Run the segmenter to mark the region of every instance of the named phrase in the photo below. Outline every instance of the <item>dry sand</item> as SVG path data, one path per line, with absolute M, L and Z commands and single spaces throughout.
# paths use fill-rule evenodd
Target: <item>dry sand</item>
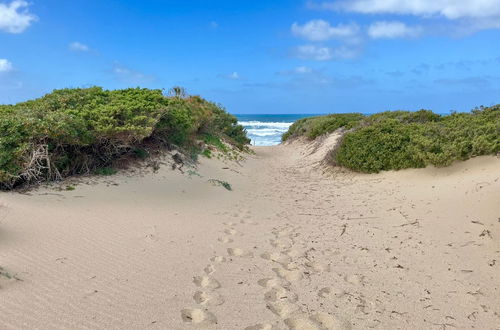
M 164 165 L 158 172 L 141 175 L 120 174 L 88 184 L 78 184 L 75 191 L 58 191 L 52 188 L 40 188 L 27 194 L 0 193 L 0 329 L 369 329 L 500 329 L 500 158 L 481 157 L 443 169 L 424 169 L 364 175 L 329 169 L 321 161 L 337 138 L 334 134 L 322 141 L 308 144 L 302 141 L 280 146 L 255 148 L 256 153 L 240 164 L 204 159 L 197 172 L 183 175 Z M 231 183 L 233 191 L 209 184 L 208 179 L 221 179 Z

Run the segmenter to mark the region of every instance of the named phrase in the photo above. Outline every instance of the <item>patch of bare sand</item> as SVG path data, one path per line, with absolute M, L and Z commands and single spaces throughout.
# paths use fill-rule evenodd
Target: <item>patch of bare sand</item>
M 500 298 L 500 158 L 481 157 L 443 169 L 422 169 L 367 175 L 327 169 L 323 161 L 339 136 L 332 135 L 319 142 L 298 141 L 275 147 L 258 147 L 242 166 L 204 159 L 197 173 L 181 175 L 164 166 L 158 172 L 137 176 L 118 175 L 91 185 L 79 184 L 74 191 L 35 190 L 29 195 L 0 193 L 0 266 L 21 280 L 0 278 L 0 322 L 2 328 L 185 329 L 194 328 L 223 329 L 471 329 L 498 329 Z M 208 183 L 209 178 L 230 182 L 233 192 Z

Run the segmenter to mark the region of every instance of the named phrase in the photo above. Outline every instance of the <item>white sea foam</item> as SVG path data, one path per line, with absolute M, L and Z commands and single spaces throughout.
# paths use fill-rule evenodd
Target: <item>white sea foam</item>
M 249 128 L 250 127 L 260 127 L 275 128 L 279 128 L 287 130 L 292 123 L 293 125 L 293 122 L 272 122 L 252 121 L 240 121 L 239 124 Z
M 248 137 L 252 140 L 252 144 L 258 146 L 267 146 L 276 145 L 281 142 L 281 137 L 288 129 L 294 122 L 274 122 L 252 121 L 242 121 L 238 123 L 242 125 L 246 128 Z

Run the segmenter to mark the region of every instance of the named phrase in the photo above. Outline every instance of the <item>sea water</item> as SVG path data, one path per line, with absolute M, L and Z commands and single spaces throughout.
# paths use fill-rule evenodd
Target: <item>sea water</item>
M 251 144 L 257 146 L 270 146 L 280 144 L 282 136 L 295 121 L 302 118 L 314 116 L 310 114 L 242 114 L 240 115 L 236 115 L 240 124 L 246 128 L 248 137 L 252 140 Z

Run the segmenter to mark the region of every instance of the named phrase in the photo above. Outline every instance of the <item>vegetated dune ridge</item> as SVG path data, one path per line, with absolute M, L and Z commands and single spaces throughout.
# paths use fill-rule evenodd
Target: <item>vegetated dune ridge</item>
M 203 159 L 198 171 L 181 174 L 163 165 L 157 173 L 132 174 L 122 173 L 105 179 L 96 178 L 92 184 L 79 184 L 73 192 L 42 188 L 24 194 L 0 193 L 0 264 L 3 268 L 0 278 L 0 322 L 2 328 L 183 329 L 199 328 L 216 329 L 498 329 L 500 322 L 500 221 L 500 158 L 491 156 L 480 157 L 445 168 L 416 169 L 368 175 L 332 169 L 321 162 L 338 137 L 334 134 L 312 142 L 299 139 L 280 146 L 255 148 L 256 153 L 240 164 Z M 233 191 L 209 184 L 209 178 L 230 182 Z

